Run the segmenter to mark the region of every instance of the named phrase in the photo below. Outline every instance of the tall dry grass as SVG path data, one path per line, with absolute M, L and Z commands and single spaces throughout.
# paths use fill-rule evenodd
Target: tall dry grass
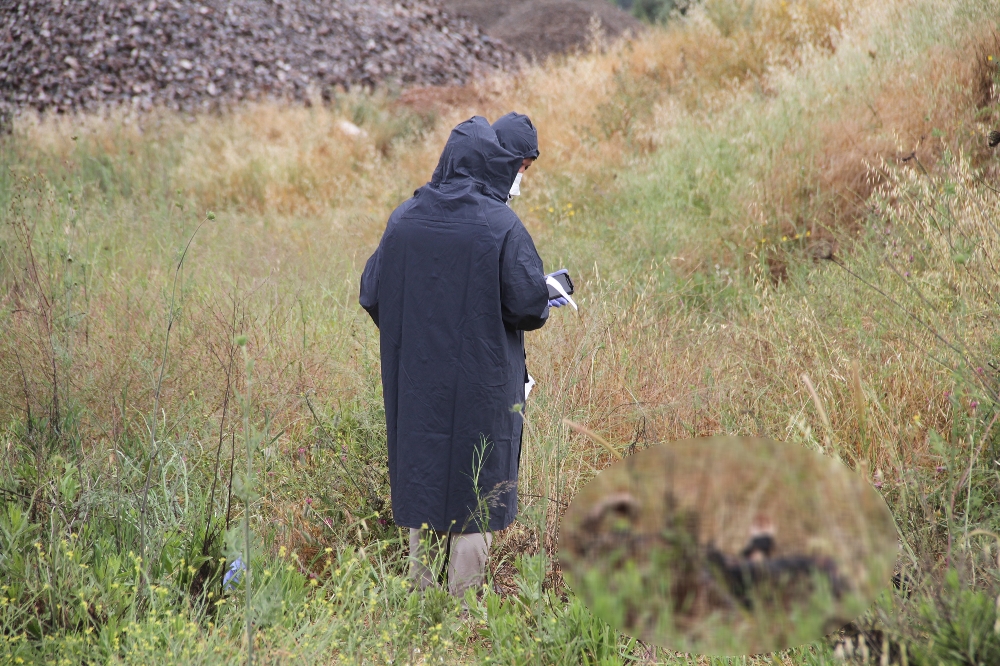
M 353 277 L 377 238 L 388 211 L 427 179 L 451 125 L 474 112 L 493 118 L 512 108 L 529 113 L 540 128 L 542 158 L 529 176 L 521 212 L 541 245 L 566 254 L 559 238 L 575 219 L 544 214 L 550 204 L 571 198 L 592 209 L 585 236 L 637 216 L 620 202 L 634 172 L 657 178 L 658 160 L 698 157 L 699 145 L 677 151 L 685 135 L 730 135 L 741 182 L 715 174 L 726 186 L 705 196 L 719 195 L 718 246 L 695 233 L 660 261 L 687 278 L 717 261 L 736 268 L 723 240 L 754 248 L 758 234 L 769 242 L 760 254 L 783 249 L 778 237 L 809 231 L 814 238 L 834 222 L 856 220 L 874 183 L 866 165 L 899 158 L 908 149 L 927 165 L 946 147 L 982 133 L 983 67 L 977 55 L 989 42 L 972 33 L 935 45 L 940 33 L 892 35 L 899 16 L 957 22 L 956 11 L 941 3 L 775 2 L 755 3 L 707 2 L 684 23 L 527 70 L 518 76 L 480 80 L 436 107 L 431 93 L 417 110 L 384 97 L 347 94 L 328 107 L 249 106 L 231 115 L 184 119 L 167 115 L 24 119 L 6 150 L 11 174 L 47 173 L 23 191 L 22 217 L 66 220 L 62 234 L 46 236 L 49 300 L 84 299 L 88 316 L 76 324 L 69 306 L 63 314 L 64 362 L 77 396 L 103 395 L 80 413 L 82 426 L 98 440 L 103 428 L 147 401 L 154 335 L 163 325 L 163 286 L 177 242 L 206 208 L 220 210 L 220 221 L 201 232 L 185 274 L 184 313 L 164 402 L 176 414 L 193 391 L 206 402 L 198 411 L 210 414 L 222 404 L 221 349 L 233 330 L 254 330 L 263 382 L 276 397 L 336 386 L 338 395 L 361 396 L 376 353 L 371 332 L 353 306 Z M 647 279 L 621 291 L 624 273 L 612 263 L 610 279 L 585 271 L 591 313 L 542 333 L 531 357 L 547 386 L 560 387 L 558 408 L 569 415 L 582 409 L 627 440 L 633 426 L 616 426 L 618 402 L 666 405 L 664 418 L 647 420 L 647 438 L 707 433 L 736 425 L 760 431 L 761 392 L 705 379 L 741 371 L 798 396 L 807 355 L 778 359 L 772 349 L 792 350 L 811 337 L 790 320 L 761 322 L 769 344 L 753 336 L 741 345 L 762 362 L 751 373 L 742 354 L 733 354 L 735 325 L 701 322 L 703 311 L 686 307 L 682 290 L 678 311 L 658 294 L 677 285 L 651 265 Z M 54 353 L 22 347 L 24 360 L 7 366 L 8 414 L 32 400 L 14 389 L 30 375 L 42 386 Z M 38 341 L 37 319 L 15 307 L 6 359 L 22 337 Z M 53 285 L 74 252 L 84 281 L 69 289 Z M 746 401 L 746 414 L 728 422 L 710 407 Z M 591 245 L 577 255 L 606 262 L 604 251 Z M 350 137 L 343 121 L 356 122 L 367 134 Z M 947 136 L 926 136 L 934 127 L 947 127 Z M 288 419 L 298 402 L 284 396 Z M 763 411 L 786 415 L 784 404 Z M 104 166 L 95 186 L 94 162 Z

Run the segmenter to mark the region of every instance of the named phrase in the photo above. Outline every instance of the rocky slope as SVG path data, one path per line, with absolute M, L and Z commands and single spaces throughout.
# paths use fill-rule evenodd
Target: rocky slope
M 514 61 L 509 47 L 484 33 L 474 22 L 443 10 L 435 0 L 364 0 L 161 0 L 10 0 L 0 3 L 0 116 L 8 116 L 24 108 L 66 110 L 120 103 L 145 109 L 157 105 L 188 111 L 221 106 L 239 100 L 271 96 L 306 100 L 315 95 L 329 96 L 334 88 L 383 83 L 413 85 L 463 84 L 478 71 L 511 67 Z

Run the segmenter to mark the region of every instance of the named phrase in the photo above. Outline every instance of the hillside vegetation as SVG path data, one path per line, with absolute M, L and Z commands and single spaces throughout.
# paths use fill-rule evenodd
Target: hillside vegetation
M 590 51 L 459 88 L 347 92 L 314 107 L 253 104 L 222 116 L 162 112 L 21 118 L 0 146 L 0 663 L 233 663 L 246 653 L 244 618 L 254 621 L 256 658 L 262 663 L 710 663 L 637 643 L 597 621 L 565 586 L 554 562 L 560 516 L 580 485 L 614 461 L 610 453 L 561 425 L 566 417 L 602 433 L 623 453 L 659 442 L 722 433 L 788 440 L 838 456 L 872 481 L 892 510 L 902 539 L 899 566 L 918 586 L 909 597 L 888 593 L 870 615 L 913 664 L 998 664 L 999 537 L 1000 189 L 989 131 L 999 129 L 997 3 L 990 0 L 704 0 L 683 17 L 625 43 L 594 43 Z M 413 594 L 406 583 L 401 532 L 393 525 L 388 499 L 377 331 L 357 303 L 359 275 L 392 209 L 428 179 L 451 127 L 475 113 L 493 120 L 510 109 L 529 114 L 539 130 L 541 154 L 513 205 L 533 236 L 547 269 L 570 268 L 578 285 L 579 313 L 559 309 L 541 331 L 527 335 L 529 369 L 538 382 L 530 398 L 520 481 L 521 517 L 494 541 L 494 590 L 469 600 L 468 615 L 443 593 Z M 245 547 L 244 518 L 251 525 L 253 602 L 247 610 L 243 584 L 224 592 L 221 576 Z M 832 647 L 824 643 L 735 663 L 832 664 Z

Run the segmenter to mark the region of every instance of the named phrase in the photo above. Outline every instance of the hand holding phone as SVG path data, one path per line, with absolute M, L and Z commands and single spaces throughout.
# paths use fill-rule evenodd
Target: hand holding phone
M 561 269 L 553 273 L 546 275 L 546 283 L 548 287 L 549 303 L 549 307 L 560 307 L 568 303 L 578 311 L 578 307 L 570 296 L 574 291 L 574 286 L 570 277 L 567 269 Z

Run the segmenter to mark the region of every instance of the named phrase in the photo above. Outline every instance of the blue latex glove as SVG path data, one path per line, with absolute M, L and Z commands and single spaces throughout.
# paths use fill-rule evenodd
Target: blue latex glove
M 568 274 L 568 269 L 561 269 L 557 271 L 546 275 L 546 277 L 556 276 L 557 275 Z

